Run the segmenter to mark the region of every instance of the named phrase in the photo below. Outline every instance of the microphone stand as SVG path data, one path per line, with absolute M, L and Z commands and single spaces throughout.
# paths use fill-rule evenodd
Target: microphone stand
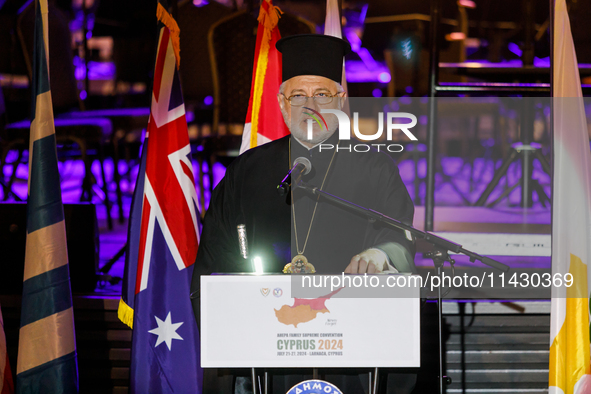
M 372 223 L 378 221 L 395 228 L 410 232 L 416 238 L 423 239 L 433 245 L 433 250 L 425 255 L 432 259 L 441 283 L 444 263 L 447 261 L 452 265 L 456 262 L 450 257 L 449 252 L 460 253 L 468 256 L 471 262 L 479 261 L 483 264 L 500 270 L 504 272 L 508 271 L 510 267 L 504 264 L 485 256 L 480 255 L 464 248 L 458 244 L 428 232 L 422 231 L 404 223 L 378 212 L 353 203 L 309 185 L 301 181 L 294 183 L 294 185 L 312 195 L 320 196 L 340 206 L 353 210 L 366 216 Z M 438 314 L 439 354 L 439 392 L 443 394 L 444 390 L 444 379 L 447 385 L 451 383 L 451 378 L 443 376 L 443 359 L 442 314 L 442 297 L 441 286 L 438 286 L 437 303 L 438 301 Z M 374 387 L 377 382 L 377 370 L 374 379 Z

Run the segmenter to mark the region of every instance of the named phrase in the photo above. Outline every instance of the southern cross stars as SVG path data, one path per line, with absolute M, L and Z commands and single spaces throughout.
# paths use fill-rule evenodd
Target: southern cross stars
M 165 342 L 170 352 L 171 349 L 173 339 L 184 340 L 176 331 L 184 322 L 175 323 L 173 324 L 171 320 L 171 312 L 169 312 L 165 320 L 163 321 L 156 316 L 154 316 L 159 327 L 153 329 L 148 332 L 158 336 L 155 347 L 159 346 L 161 343 Z

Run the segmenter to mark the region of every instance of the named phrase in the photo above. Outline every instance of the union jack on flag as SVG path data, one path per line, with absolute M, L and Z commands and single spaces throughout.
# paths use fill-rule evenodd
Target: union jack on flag
M 159 35 L 150 118 L 142 153 L 142 159 L 130 214 L 125 276 L 119 314 L 121 320 L 133 328 L 130 388 L 131 393 L 175 393 L 182 392 L 201 393 L 202 374 L 199 361 L 199 336 L 189 297 L 191 278 L 199 241 L 199 212 L 191 161 L 191 154 L 183 99 L 178 73 L 178 26 L 162 5 L 158 4 L 158 19 L 163 22 Z
M 194 263 L 197 252 L 199 234 L 198 230 L 197 197 L 190 158 L 191 152 L 186 121 L 184 104 L 174 55 L 167 28 L 162 28 L 157 58 L 150 119 L 148 130 L 148 155 L 146 165 L 139 259 L 136 293 L 146 289 L 149 276 L 150 260 L 155 221 L 158 221 L 175 263 L 179 270 L 185 269 Z

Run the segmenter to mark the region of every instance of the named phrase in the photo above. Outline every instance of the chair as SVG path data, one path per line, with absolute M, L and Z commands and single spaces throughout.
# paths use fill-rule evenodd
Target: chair
M 76 144 L 79 150 L 75 153 L 84 161 L 85 175 L 83 179 L 81 201 L 91 201 L 92 195 L 91 165 L 95 158 L 100 162 L 103 190 L 105 194 L 105 206 L 107 210 L 107 218 L 110 228 L 112 228 L 112 220 L 109 212 L 111 204 L 108 195 L 106 177 L 103 163 L 105 136 L 111 134 L 112 128 L 111 122 L 107 119 L 101 118 L 89 118 L 79 120 L 55 119 L 56 140 L 60 151 L 58 155 L 61 159 L 71 157 L 66 150 L 72 148 L 72 143 Z M 13 164 L 13 170 L 9 181 L 6 185 L 4 200 L 6 200 L 16 177 L 16 168 L 23 156 L 23 152 L 28 149 L 30 128 L 31 123 L 28 119 L 7 125 L 0 137 L 6 143 L 2 150 L 0 163 L 5 163 L 8 152 L 16 148 L 19 152 L 19 157 Z
M 120 160 L 121 150 L 124 149 L 126 162 L 132 160 L 129 152 L 131 143 L 128 140 L 130 135 L 129 131 L 145 129 L 148 124 L 150 113 L 150 108 L 146 107 L 140 107 L 136 108 L 121 108 L 71 112 L 61 114 L 58 120 L 65 119 L 83 121 L 86 119 L 101 118 L 108 119 L 112 125 L 112 132 L 108 134 L 111 137 L 105 140 L 105 144 L 110 145 L 112 150 L 113 156 L 114 170 L 113 175 L 115 183 L 119 222 L 124 223 L 123 200 L 123 195 L 121 187 L 121 177 L 118 164 Z M 137 145 L 140 138 L 132 138 Z
M 213 24 L 232 13 L 231 9 L 217 2 L 211 2 L 203 6 L 197 7 L 189 0 L 179 2 L 177 22 L 180 29 L 180 46 L 181 52 L 180 73 L 184 99 L 187 108 L 193 110 L 207 110 L 211 105 L 204 104 L 205 97 L 214 95 L 214 84 L 212 78 L 212 67 L 206 38 L 209 30 Z
M 82 119 L 68 118 L 62 118 L 58 115 L 55 120 L 56 139 L 60 148 L 58 154 L 62 158 L 67 157 L 74 146 L 78 147 L 77 154 L 84 162 L 85 173 L 82 184 L 81 200 L 91 201 L 92 195 L 92 178 L 91 165 L 94 160 L 98 160 L 100 164 L 108 226 L 112 229 L 112 220 L 110 211 L 111 205 L 104 166 L 104 148 L 112 133 L 112 123 L 108 118 L 92 117 Z M 75 74 L 68 21 L 60 10 L 54 4 L 49 4 L 49 62 L 54 114 L 65 114 L 73 110 L 83 110 L 83 105 L 79 98 Z M 8 124 L 1 137 L 4 142 L 4 146 L 0 158 L 0 168 L 4 167 L 8 151 L 16 148 L 19 152 L 19 161 L 24 151 L 28 149 L 30 123 L 27 119 L 19 122 Z M 33 50 L 35 14 L 34 1 L 22 11 L 17 22 L 17 30 L 30 78 L 32 74 L 32 54 Z M 10 188 L 16 176 L 14 170 L 6 187 Z M 12 165 L 15 169 L 18 165 L 18 161 Z M 7 199 L 7 192 L 3 198 Z
M 243 10 L 232 14 L 218 21 L 210 28 L 208 36 L 209 52 L 211 58 L 214 93 L 213 136 L 203 140 L 203 155 L 208 163 L 209 191 L 213 189 L 213 174 L 212 169 L 215 162 L 219 160 L 223 161 L 227 164 L 238 155 L 242 137 L 238 135 L 222 135 L 220 125 L 224 124 L 229 125 L 235 124 L 244 125 L 249 105 L 258 23 L 257 19 L 251 11 Z M 284 13 L 279 20 L 278 26 L 282 37 L 298 34 L 315 33 L 315 25 L 299 17 Z M 203 188 L 203 179 L 199 181 Z
M 195 6 L 191 0 L 185 0 L 178 3 L 177 23 L 180 29 L 180 39 L 181 59 L 179 73 L 187 112 L 194 115 L 189 122 L 200 125 L 213 123 L 213 108 L 211 100 L 214 94 L 214 86 L 212 76 L 212 68 L 209 54 L 208 43 L 206 39 L 209 30 L 213 24 L 232 13 L 232 9 L 217 2 L 210 2 L 202 6 Z M 191 136 L 191 143 L 194 156 L 200 164 L 198 179 L 201 180 L 201 176 L 203 160 L 203 135 Z M 200 195 L 200 212 L 205 213 L 205 198 L 203 185 L 200 183 L 199 191 Z
M 253 14 L 243 10 L 235 13 L 217 22 L 211 27 L 208 37 L 211 63 L 213 68 L 214 98 L 214 118 L 213 129 L 214 133 L 218 133 L 220 123 L 233 124 L 231 123 L 244 124 L 249 104 L 258 22 Z M 300 18 L 287 14 L 283 14 L 278 25 L 282 37 L 296 34 L 315 33 L 315 25 Z

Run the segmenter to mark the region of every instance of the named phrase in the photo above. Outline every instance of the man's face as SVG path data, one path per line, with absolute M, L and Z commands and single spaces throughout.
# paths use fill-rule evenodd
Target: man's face
M 322 114 L 322 118 L 317 114 L 323 109 L 341 109 L 345 94 L 345 91 L 332 98 L 331 102 L 327 104 L 318 104 L 317 99 L 312 99 L 312 97 L 333 96 L 337 95 L 337 84 L 330 79 L 319 76 L 312 76 L 307 75 L 293 77 L 285 82 L 283 94 L 278 94 L 278 100 L 284 120 L 290 131 L 293 136 L 306 146 L 311 147 L 328 139 L 336 130 L 338 126 L 338 120 L 336 116 L 332 114 Z M 296 106 L 290 104 L 289 98 L 296 96 L 305 96 L 310 97 L 302 106 Z M 312 139 L 308 139 L 308 120 L 311 120 L 312 128 Z M 314 118 L 315 117 L 320 120 L 320 126 Z M 321 119 L 324 118 L 326 125 Z

